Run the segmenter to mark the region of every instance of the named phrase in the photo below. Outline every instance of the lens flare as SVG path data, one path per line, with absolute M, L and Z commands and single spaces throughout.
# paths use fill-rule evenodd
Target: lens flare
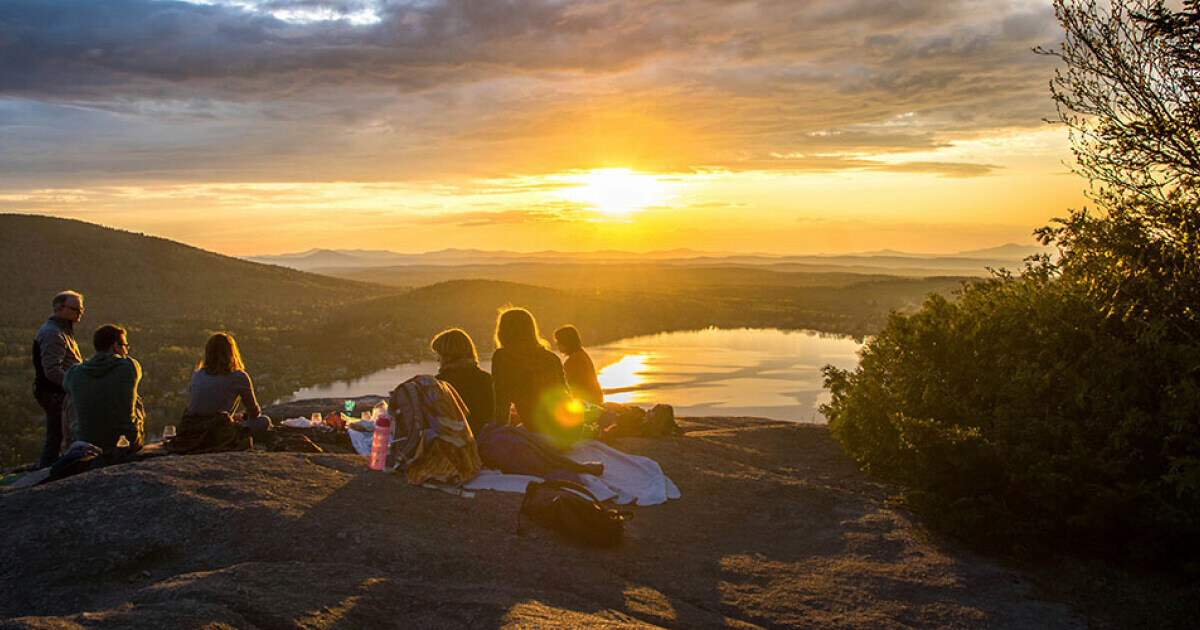
M 563 427 L 571 428 L 580 426 L 584 420 L 584 413 L 586 408 L 581 400 L 572 397 L 565 399 L 558 404 L 555 410 L 555 418 L 559 425 Z

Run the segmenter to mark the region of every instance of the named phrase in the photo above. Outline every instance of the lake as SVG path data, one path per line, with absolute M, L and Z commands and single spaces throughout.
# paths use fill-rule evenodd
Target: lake
M 840 368 L 854 368 L 860 344 L 852 339 L 805 331 L 784 331 L 772 329 L 713 329 L 697 331 L 673 332 L 624 339 L 606 345 L 588 348 L 606 393 L 605 400 L 648 407 L 658 402 L 672 404 L 678 416 L 753 416 L 800 422 L 825 422 L 817 407 L 828 400 L 820 369 L 828 363 Z M 284 401 L 312 398 L 346 398 L 372 394 L 385 395 L 399 383 L 417 374 L 436 374 L 436 360 L 397 365 L 359 379 L 301 389 Z M 486 358 L 480 367 L 490 369 Z

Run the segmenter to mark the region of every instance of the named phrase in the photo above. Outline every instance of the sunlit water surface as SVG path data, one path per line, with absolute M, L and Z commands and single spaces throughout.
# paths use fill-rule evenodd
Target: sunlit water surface
M 700 331 L 674 332 L 631 338 L 588 349 L 597 368 L 608 401 L 647 406 L 662 402 L 673 405 L 678 416 L 754 416 L 801 422 L 823 422 L 818 406 L 828 401 L 820 368 L 828 364 L 844 369 L 855 367 L 860 344 L 852 339 L 809 332 L 768 329 L 709 329 Z M 337 398 L 386 393 L 400 383 L 417 374 L 435 374 L 438 368 L 435 360 L 398 365 L 358 379 L 299 390 L 285 400 L 328 397 Z M 490 369 L 486 358 L 481 367 Z

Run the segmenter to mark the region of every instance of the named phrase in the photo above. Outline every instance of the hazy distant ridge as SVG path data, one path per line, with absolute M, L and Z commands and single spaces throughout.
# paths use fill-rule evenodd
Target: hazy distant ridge
M 988 268 L 1020 268 L 1026 257 L 1051 251 L 1046 248 L 1009 243 L 1003 246 L 967 251 L 949 255 L 910 253 L 887 250 L 854 254 L 778 255 L 755 253 L 708 252 L 686 249 L 677 249 L 639 253 L 610 250 L 587 252 L 560 252 L 551 250 L 535 252 L 490 251 L 474 249 L 446 249 L 432 252 L 411 254 L 377 250 L 310 249 L 304 252 L 246 257 L 251 261 L 282 266 L 305 271 L 332 272 L 361 271 L 394 267 L 474 266 L 550 263 L 561 264 L 626 264 L 646 262 L 678 266 L 723 266 L 768 267 L 774 270 L 811 272 L 834 271 L 873 274 L 922 275 L 986 275 Z

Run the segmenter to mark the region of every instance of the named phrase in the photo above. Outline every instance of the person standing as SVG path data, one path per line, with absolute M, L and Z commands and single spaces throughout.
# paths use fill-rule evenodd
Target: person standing
M 65 391 L 62 385 L 65 373 L 69 368 L 82 362 L 82 358 L 74 336 L 74 325 L 81 320 L 84 309 L 82 294 L 73 291 L 62 291 L 52 299 L 52 314 L 39 330 L 34 339 L 32 349 L 32 358 L 35 371 L 34 392 L 35 398 L 46 414 L 45 427 L 45 441 L 38 463 L 39 468 L 47 467 L 60 455 L 64 436 L 63 409 Z
M 132 450 L 140 449 L 144 441 L 144 410 L 138 392 L 138 385 L 142 376 L 141 364 L 128 356 L 130 349 L 124 328 L 113 325 L 103 325 L 94 332 L 93 343 L 96 352 L 86 361 L 70 368 L 63 379 L 63 387 L 70 396 L 75 414 L 74 426 L 75 440 L 92 444 L 106 452 L 115 449 L 121 436 L 127 439 Z

